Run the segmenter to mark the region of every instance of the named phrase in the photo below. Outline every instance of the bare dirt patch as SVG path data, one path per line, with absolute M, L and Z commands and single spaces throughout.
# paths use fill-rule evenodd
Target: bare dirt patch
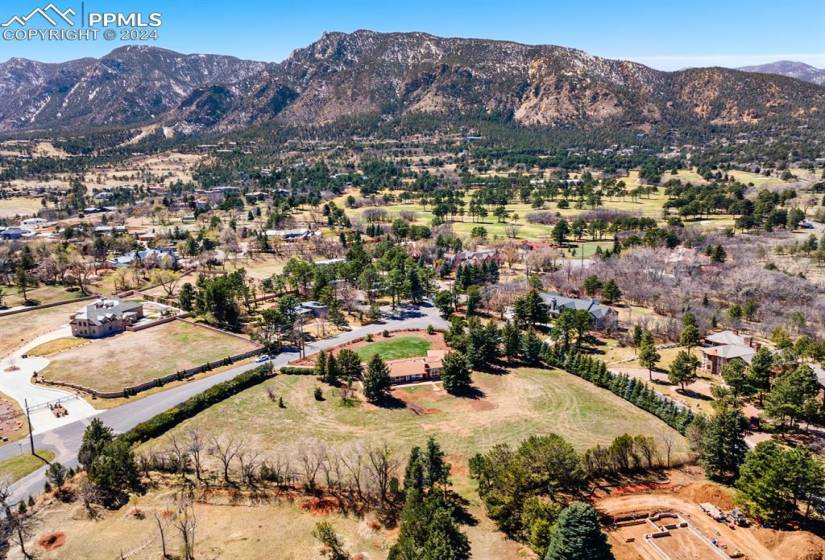
M 59 532 L 54 532 L 43 535 L 38 539 L 38 545 L 46 551 L 51 551 L 61 547 L 65 544 L 65 533 L 57 531 Z
M 668 487 L 630 492 L 615 492 L 606 497 L 596 499 L 595 505 L 603 513 L 617 519 L 655 514 L 662 512 L 674 512 L 680 514 L 704 539 L 717 541 L 725 554 L 740 551 L 750 560 L 809 560 L 822 558 L 825 553 L 825 540 L 811 533 L 802 531 L 780 531 L 753 526 L 747 527 L 733 527 L 717 522 L 704 513 L 699 507 L 699 503 L 710 502 L 726 512 L 733 507 L 732 490 L 704 480 L 695 468 L 669 472 L 670 478 Z M 642 528 L 634 531 L 624 527 L 609 529 L 608 534 L 616 560 L 661 560 L 662 556 L 651 547 L 640 541 L 641 536 L 652 531 Z M 657 539 L 662 548 L 672 559 L 695 560 L 718 557 L 702 539 L 674 531 L 668 541 Z

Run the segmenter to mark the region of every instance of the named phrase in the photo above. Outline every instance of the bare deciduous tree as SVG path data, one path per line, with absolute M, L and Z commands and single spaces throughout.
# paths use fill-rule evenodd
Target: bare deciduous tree
M 209 453 L 218 460 L 222 466 L 223 480 L 228 484 L 232 484 L 230 476 L 231 464 L 238 454 L 244 443 L 237 441 L 231 437 L 226 439 L 216 436 L 211 439 L 212 446 Z

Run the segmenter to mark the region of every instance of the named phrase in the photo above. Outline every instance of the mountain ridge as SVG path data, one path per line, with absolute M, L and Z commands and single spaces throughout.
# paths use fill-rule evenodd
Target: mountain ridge
M 752 72 L 780 75 L 793 78 L 823 86 L 825 86 L 825 69 L 821 69 L 805 63 L 797 61 L 785 60 L 781 60 L 770 63 L 743 67 L 738 69 L 745 71 Z
M 631 61 L 600 58 L 581 50 L 552 45 L 527 45 L 511 41 L 440 37 L 422 32 L 388 33 L 360 30 L 351 33 L 326 32 L 316 41 L 291 53 L 283 62 L 273 63 L 243 60 L 222 55 L 184 54 L 148 46 L 124 46 L 100 58 L 46 64 L 14 58 L 0 65 L 0 131 L 103 126 L 129 126 L 157 120 L 182 133 L 227 131 L 268 122 L 309 127 L 363 114 L 386 119 L 414 113 L 448 116 L 480 114 L 499 115 L 523 126 L 564 127 L 630 126 L 646 132 L 657 127 L 751 125 L 773 118 L 802 123 L 821 120 L 819 109 L 825 101 L 825 88 L 786 77 L 722 68 L 698 68 L 666 73 Z

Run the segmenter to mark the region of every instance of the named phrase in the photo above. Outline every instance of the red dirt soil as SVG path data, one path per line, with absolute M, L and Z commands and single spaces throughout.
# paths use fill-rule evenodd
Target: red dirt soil
M 299 507 L 303 510 L 318 516 L 324 516 L 333 514 L 339 511 L 340 507 L 340 503 L 336 498 L 330 497 L 312 497 L 299 501 Z
M 627 485 L 595 497 L 595 506 L 603 513 L 616 518 L 651 514 L 660 511 L 674 511 L 679 513 L 694 527 L 709 539 L 715 536 L 730 550 L 741 550 L 749 560 L 825 560 L 825 540 L 810 532 L 802 531 L 781 531 L 763 528 L 753 525 L 747 528 L 733 527 L 714 521 L 700 510 L 699 503 L 710 502 L 724 510 L 730 510 L 734 505 L 732 490 L 705 480 L 697 467 L 687 467 L 682 469 L 668 471 L 668 483 Z M 625 543 L 625 532 L 616 528 L 608 531 L 616 560 L 654 560 L 660 557 L 642 542 Z
M 53 533 L 48 533 L 42 536 L 38 540 L 38 545 L 46 551 L 50 551 L 59 548 L 65 544 L 65 534 L 62 532 L 55 532 Z

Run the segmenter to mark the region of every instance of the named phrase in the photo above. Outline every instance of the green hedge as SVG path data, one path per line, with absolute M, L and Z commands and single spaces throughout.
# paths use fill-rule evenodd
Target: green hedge
M 313 375 L 315 372 L 314 368 L 308 367 L 301 367 L 285 366 L 280 369 L 281 373 L 285 375 Z
M 118 437 L 124 440 L 131 445 L 144 442 L 163 434 L 185 420 L 193 417 L 207 408 L 267 379 L 272 375 L 267 366 L 261 366 L 218 384 L 204 391 L 136 426 Z

